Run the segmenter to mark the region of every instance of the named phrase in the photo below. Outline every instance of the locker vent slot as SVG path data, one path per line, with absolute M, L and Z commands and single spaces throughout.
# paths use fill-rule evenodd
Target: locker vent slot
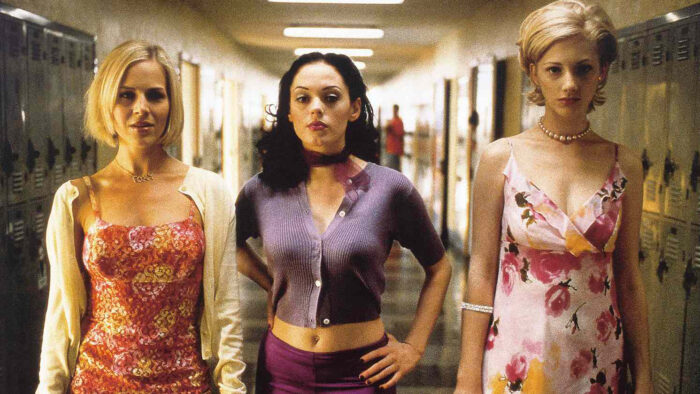
M 11 176 L 11 189 L 13 194 L 21 194 L 23 190 L 24 184 L 24 178 L 22 172 L 13 172 Z
M 700 269 L 700 239 L 698 240 L 699 244 L 695 246 L 693 261 L 693 267 L 696 269 Z
M 52 39 L 52 45 L 50 49 L 50 60 L 52 65 L 59 65 L 61 61 L 60 53 L 60 49 L 58 45 L 58 38 L 54 37 Z
M 638 51 L 631 54 L 630 65 L 631 69 L 634 70 L 639 68 L 641 64 L 641 53 L 642 52 Z
M 53 171 L 53 184 L 57 186 L 61 184 L 63 177 L 64 169 L 62 164 L 56 164 Z
M 673 234 L 669 234 L 666 239 L 664 251 L 664 256 L 669 262 L 671 264 L 675 265 L 680 261 L 681 245 L 680 241 L 677 236 Z
M 41 59 L 41 45 L 40 41 L 34 40 L 31 43 L 31 60 L 34 61 L 40 61 Z
M 657 183 L 656 181 L 652 179 L 648 179 L 646 182 L 645 192 L 646 196 L 645 196 L 648 201 L 654 202 L 656 201 L 656 197 Z
M 46 170 L 42 167 L 37 167 L 34 172 L 34 187 L 37 189 L 41 189 L 44 187 L 45 183 L 45 176 Z
M 9 222 L 9 231 L 10 239 L 16 244 L 21 243 L 25 238 L 25 222 L 21 219 L 20 219 Z
M 677 40 L 676 55 L 676 60 L 681 61 L 688 60 L 690 56 L 690 40 L 687 38 L 682 38 Z
M 655 387 L 657 392 L 663 394 L 672 394 L 672 390 L 670 381 L 665 375 L 660 372 L 656 372 L 656 383 Z
M 642 230 L 641 237 L 642 243 L 642 247 L 646 252 L 651 251 L 654 247 L 654 233 L 651 227 L 647 225 L 645 225 Z
M 45 229 L 45 213 L 40 211 L 35 213 L 34 218 L 34 224 L 33 224 L 35 231 L 35 233 L 39 234 L 43 234 Z
M 679 207 L 683 205 L 683 194 L 681 188 L 677 185 L 671 185 L 669 188 L 669 200 L 668 202 L 671 207 Z
M 652 59 L 651 63 L 655 66 L 662 64 L 664 60 L 664 46 L 661 44 L 656 44 L 652 49 L 651 59 Z
M 16 57 L 20 56 L 21 52 L 21 46 L 22 36 L 21 25 L 18 23 L 11 23 L 9 26 L 9 33 L 8 52 L 11 57 Z
M 73 161 L 70 165 L 71 177 L 73 178 L 77 177 L 81 175 L 81 172 L 79 167 L 79 163 L 77 161 Z

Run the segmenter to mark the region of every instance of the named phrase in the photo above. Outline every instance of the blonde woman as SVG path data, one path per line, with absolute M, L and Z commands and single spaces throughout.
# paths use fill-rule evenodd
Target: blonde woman
M 638 394 L 651 392 L 646 304 L 638 266 L 638 245 L 642 192 L 642 168 L 639 158 L 626 148 L 604 139 L 591 130 L 587 115 L 604 101 L 603 90 L 609 66 L 616 56 L 617 47 L 612 23 L 602 8 L 577 1 L 555 1 L 530 14 L 522 24 L 518 43 L 521 66 L 537 88 L 527 96 L 531 102 L 546 108 L 537 125 L 516 136 L 491 143 L 481 157 L 475 181 L 473 246 L 468 278 L 467 302 L 463 303 L 462 351 L 456 393 L 506 392 L 555 393 L 618 393 L 624 380 L 625 362 L 629 362 Z
M 51 282 L 41 355 L 39 393 L 154 392 L 208 393 L 217 388 L 226 393 L 245 393 L 245 388 L 239 379 L 245 364 L 240 360 L 241 335 L 237 277 L 235 263 L 234 208 L 228 188 L 216 174 L 188 166 L 168 155 L 163 147 L 178 140 L 182 128 L 183 110 L 180 83 L 176 73 L 162 48 L 143 41 L 128 41 L 114 49 L 104 60 L 87 94 L 86 125 L 88 136 L 117 149 L 115 158 L 97 173 L 65 183 L 56 193 L 47 231 L 47 246 L 51 267 Z M 211 374 L 207 362 L 214 366 Z

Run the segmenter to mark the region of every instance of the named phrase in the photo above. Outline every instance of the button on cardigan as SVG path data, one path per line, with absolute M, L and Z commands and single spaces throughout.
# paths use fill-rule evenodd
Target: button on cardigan
M 203 290 L 204 308 L 200 322 L 200 333 L 202 356 L 213 367 L 212 378 L 221 393 L 245 393 L 246 389 L 240 378 L 245 367 L 241 355 L 242 331 L 240 318 L 238 280 L 235 256 L 235 220 L 233 202 L 229 189 L 218 175 L 205 170 L 190 167 L 179 190 L 194 201 L 202 217 L 205 236 L 205 251 L 203 273 Z M 86 290 L 74 246 L 74 221 L 72 204 L 80 191 L 67 181 L 56 191 L 46 233 L 47 251 L 50 263 L 50 282 L 49 297 L 41 351 L 38 393 L 66 393 L 75 368 L 81 337 L 80 323 L 87 306 Z
M 423 266 L 435 265 L 443 256 L 445 251 L 428 215 L 422 199 L 409 180 L 401 173 L 369 162 L 364 170 L 347 183 L 351 186 L 330 224 L 323 234 L 319 234 L 311 216 L 305 182 L 285 191 L 274 191 L 262 182 L 258 174 L 250 179 L 241 190 L 236 204 L 237 228 L 237 243 L 242 246 L 248 238 L 261 236 L 265 253 L 273 275 L 273 298 L 276 315 L 285 322 L 302 327 L 313 327 L 369 321 L 379 317 L 381 308 L 381 296 L 385 288 L 384 264 L 395 239 L 410 249 Z

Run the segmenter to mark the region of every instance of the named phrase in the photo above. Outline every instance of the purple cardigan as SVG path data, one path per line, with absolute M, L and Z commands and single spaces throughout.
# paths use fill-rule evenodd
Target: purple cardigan
M 286 191 L 273 191 L 256 175 L 245 184 L 236 201 L 237 229 L 237 244 L 242 246 L 249 237 L 262 236 L 263 246 L 273 277 L 273 297 L 276 316 L 284 321 L 297 326 L 312 327 L 369 321 L 379 317 L 381 308 L 381 295 L 385 288 L 384 264 L 390 251 L 394 239 L 410 249 L 423 266 L 435 265 L 443 256 L 445 251 L 428 215 L 420 195 L 404 174 L 369 162 L 364 170 L 354 178 L 352 191 L 347 193 L 335 216 L 324 233 L 319 234 L 313 222 L 304 182 Z M 368 176 L 369 182 L 360 182 Z

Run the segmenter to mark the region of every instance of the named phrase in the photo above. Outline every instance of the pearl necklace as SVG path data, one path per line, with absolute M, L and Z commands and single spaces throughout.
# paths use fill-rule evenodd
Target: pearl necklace
M 540 129 L 549 137 L 557 141 L 565 143 L 571 142 L 581 138 L 591 131 L 590 122 L 587 128 L 583 131 L 577 134 L 569 136 L 560 135 L 551 131 L 544 127 L 543 122 L 543 117 L 540 117 L 537 123 Z

